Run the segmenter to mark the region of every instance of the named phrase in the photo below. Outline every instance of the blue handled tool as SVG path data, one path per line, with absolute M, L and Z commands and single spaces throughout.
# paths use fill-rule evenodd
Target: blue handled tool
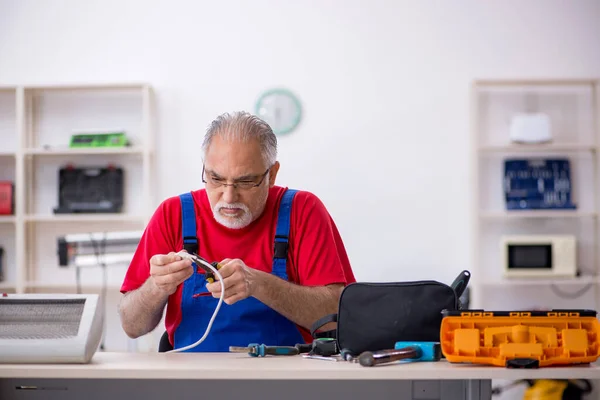
M 439 342 L 406 342 L 402 341 L 395 343 L 395 349 L 404 349 L 413 347 L 417 349 L 417 357 L 410 358 L 409 361 L 439 361 L 441 358 L 441 347 Z
M 289 346 L 268 346 L 264 344 L 258 344 L 252 343 L 246 347 L 242 347 L 230 346 L 229 349 L 230 352 L 243 352 L 247 353 L 251 356 L 258 357 L 264 357 L 267 355 L 295 355 L 299 354 L 299 349 L 295 347 Z
M 410 362 L 419 361 L 439 361 L 441 358 L 441 348 L 439 342 L 395 342 L 395 349 L 389 349 L 373 352 L 365 351 L 359 355 L 359 363 L 363 366 L 372 366 L 401 360 L 405 360 Z

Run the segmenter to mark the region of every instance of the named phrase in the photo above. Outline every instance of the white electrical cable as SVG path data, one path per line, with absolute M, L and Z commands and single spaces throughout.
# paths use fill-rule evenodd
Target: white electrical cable
M 167 353 L 176 352 L 181 352 L 193 348 L 197 346 L 205 340 L 209 333 L 215 318 L 221 306 L 224 296 L 225 289 L 222 277 L 218 271 L 218 270 L 208 263 L 202 260 L 197 259 L 185 251 L 181 251 L 177 254 L 183 258 L 189 259 L 195 262 L 200 262 L 215 273 L 221 286 L 221 294 L 219 300 L 211 318 L 208 324 L 205 332 L 203 336 L 196 342 L 187 346 L 167 351 Z

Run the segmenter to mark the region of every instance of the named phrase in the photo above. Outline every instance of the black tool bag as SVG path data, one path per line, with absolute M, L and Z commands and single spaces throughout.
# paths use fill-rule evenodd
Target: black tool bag
M 345 287 L 340 297 L 338 313 L 329 315 L 316 322 L 311 329 L 312 337 L 336 337 L 339 348 L 356 355 L 364 351 L 374 351 L 394 348 L 396 341 L 416 341 L 439 342 L 443 310 L 456 310 L 460 308 L 459 298 L 466 287 L 470 274 L 464 270 L 451 286 L 435 281 L 429 280 L 409 282 L 383 283 L 354 283 Z M 318 334 L 317 330 L 329 322 L 337 322 L 337 330 Z

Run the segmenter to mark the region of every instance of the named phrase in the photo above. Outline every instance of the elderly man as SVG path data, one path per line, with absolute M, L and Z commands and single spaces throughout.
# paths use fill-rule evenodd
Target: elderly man
M 342 288 L 355 280 L 342 240 L 334 222 L 321 201 L 313 193 L 293 190 L 274 185 L 280 165 L 277 159 L 277 139 L 267 123 L 247 112 L 220 115 L 209 127 L 203 143 L 204 159 L 202 178 L 206 188 L 167 199 L 157 208 L 146 229 L 126 275 L 121 290 L 124 295 L 119 308 L 123 328 L 129 337 L 136 338 L 153 330 L 160 321 L 166 304 L 167 308 L 165 325 L 170 345 L 177 348 L 194 344 L 204 333 L 221 294 L 221 282 L 207 283 L 203 269 L 193 269 L 190 259 L 181 259 L 176 253 L 190 245 L 203 259 L 220 262 L 225 290 L 223 304 L 206 339 L 190 351 L 228 351 L 229 346 L 246 346 L 250 343 L 264 343 L 270 345 L 292 345 L 312 340 L 309 330 L 314 322 L 327 314 L 336 312 Z

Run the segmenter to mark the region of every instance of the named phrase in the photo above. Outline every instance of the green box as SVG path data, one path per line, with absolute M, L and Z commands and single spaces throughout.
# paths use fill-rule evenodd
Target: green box
M 72 135 L 69 147 L 72 148 L 86 148 L 109 147 L 124 147 L 129 145 L 128 141 L 124 132 L 109 132 L 105 133 L 96 133 L 76 134 Z

